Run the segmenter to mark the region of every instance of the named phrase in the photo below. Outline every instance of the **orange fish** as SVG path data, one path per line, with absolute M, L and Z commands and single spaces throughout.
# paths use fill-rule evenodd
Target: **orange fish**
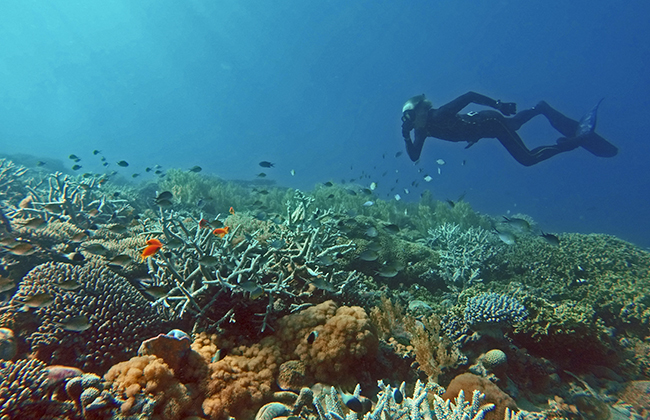
M 212 231 L 213 234 L 222 238 L 229 232 L 229 227 L 227 226 L 225 226 L 221 228 L 217 228 Z
M 203 218 L 199 221 L 199 227 L 201 228 L 205 228 L 209 225 L 209 221 Z
M 233 215 L 235 214 L 234 208 L 231 206 L 229 210 L 229 212 L 232 216 Z
M 156 254 L 162 247 L 163 246 L 159 239 L 152 238 L 154 239 L 150 239 L 146 242 L 148 246 L 144 249 L 141 256 L 143 261 L 147 258 L 152 256 Z

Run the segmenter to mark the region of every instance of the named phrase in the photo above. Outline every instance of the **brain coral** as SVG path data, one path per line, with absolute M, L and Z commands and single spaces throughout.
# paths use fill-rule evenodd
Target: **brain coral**
M 35 331 L 27 332 L 26 340 L 38 358 L 52 364 L 60 364 L 79 367 L 88 372 L 102 373 L 113 364 L 126 359 L 135 354 L 141 342 L 164 331 L 164 319 L 136 289 L 124 278 L 117 275 L 107 268 L 96 263 L 88 263 L 83 266 L 49 262 L 36 267 L 24 277 L 12 301 L 18 303 L 38 293 L 49 293 L 55 301 L 48 306 L 36 309 L 34 313 L 41 323 Z M 89 319 L 90 327 L 84 331 L 69 331 L 61 328 L 60 323 L 67 319 L 83 315 Z M 65 291 L 56 285 L 70 279 L 82 286 L 76 291 Z

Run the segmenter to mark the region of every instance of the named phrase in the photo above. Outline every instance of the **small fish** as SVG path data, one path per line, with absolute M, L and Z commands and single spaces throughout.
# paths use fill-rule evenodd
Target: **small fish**
M 45 165 L 47 163 L 43 161 L 38 161 L 36 164 L 37 167 L 41 167 Z
M 128 162 L 124 161 L 126 160 L 122 160 L 117 162 L 117 165 L 123 167 L 127 167 L 129 166 Z
M 369 200 L 364 203 L 363 204 L 364 207 L 369 207 L 375 204 L 374 203 L 374 202 Z
M 213 229 L 212 233 L 216 236 L 220 236 L 218 237 L 223 238 L 229 231 L 229 227 L 227 226 L 223 226 L 225 227 Z
M 441 176 L 441 170 L 440 166 L 437 170 L 439 176 L 440 174 Z
M 256 190 L 254 191 L 262 195 L 268 195 L 269 193 L 269 191 L 265 189 L 261 189 L 263 190 Z
M 269 243 L 270 246 L 275 249 L 278 250 L 282 249 L 286 244 L 286 242 L 284 239 L 280 238 L 276 238 Z
M 314 330 L 315 331 L 310 332 L 308 336 L 307 337 L 307 343 L 309 344 L 313 344 L 316 339 L 317 339 L 319 334 L 318 331 Z
M 15 288 L 16 286 L 15 282 L 12 280 L 8 278 L 0 277 L 0 293 L 3 293 L 11 290 Z
M 456 204 L 453 200 L 449 199 L 444 200 L 446 201 L 448 205 L 452 208 L 454 208 Z
M 86 239 L 88 235 L 84 232 L 83 231 L 76 234 L 71 237 L 71 241 L 74 242 L 78 243 L 81 242 Z
M 402 155 L 403 152 L 401 151 L 399 151 L 395 153 L 395 156 L 396 158 Z
M 25 227 L 33 229 L 37 229 L 44 226 L 47 222 L 41 218 L 37 217 L 35 217 L 25 221 L 25 222 L 22 227 Z
M 198 260 L 201 265 L 209 268 L 214 267 L 218 264 L 219 260 L 216 257 L 208 255 L 204 255 L 203 257 L 199 258 L 199 260 Z
M 398 194 L 396 194 L 395 193 L 394 198 L 396 201 L 400 201 L 401 200 L 401 196 Z
M 399 233 L 400 229 L 398 225 L 394 224 L 387 224 L 383 226 L 385 230 L 392 234 L 394 234 Z
M 400 404 L 402 403 L 404 398 L 402 393 L 399 388 L 394 388 L 392 394 L 393 400 L 394 398 L 395 403 Z
M 398 274 L 399 270 L 398 271 L 395 267 L 389 266 L 385 266 L 381 268 L 376 272 L 380 277 L 390 278 L 394 277 Z
M 266 168 L 269 168 L 274 167 L 274 164 L 268 161 L 261 161 L 260 163 L 259 161 L 259 166 Z
M 132 178 L 136 178 L 140 176 L 140 174 L 138 173 L 133 173 L 132 176 Z
M 334 198 L 334 194 L 329 194 L 327 197 L 327 199 L 331 199 Z
M 207 228 L 209 225 L 209 221 L 207 219 L 203 218 L 199 221 L 199 223 L 198 224 L 200 228 Z
M 359 254 L 359 258 L 362 260 L 370 262 L 375 261 L 378 259 L 379 255 L 376 251 L 368 249 Z
M 357 195 L 356 191 L 355 191 L 352 189 L 349 188 L 345 190 L 347 193 L 353 196 L 356 196 Z
M 171 237 L 170 239 L 166 241 L 166 244 L 167 248 L 176 249 L 181 248 L 184 244 L 184 242 L 180 239 L 175 237 Z
M 48 293 L 38 293 L 28 297 L 25 301 L 21 302 L 27 307 L 36 309 L 41 308 L 49 306 L 54 302 L 54 298 Z
M 189 172 L 197 173 L 202 171 L 202 167 L 198 166 L 193 166 L 193 167 L 189 169 Z
M 368 398 L 361 396 L 357 396 L 352 394 L 348 394 L 344 392 L 339 389 L 339 393 L 343 402 L 347 408 L 354 412 L 362 415 L 366 413 L 371 410 L 372 406 L 372 402 Z
M 229 214 L 234 215 L 235 213 L 235 211 L 233 207 L 231 206 L 229 209 Z
M 295 170 L 293 169 L 292 168 L 290 172 L 292 176 L 295 176 Z
M 495 231 L 498 235 L 499 239 L 508 245 L 513 245 L 516 243 L 516 239 L 514 235 L 512 233 L 504 231 L 499 231 L 495 229 Z
M 437 159 L 436 162 L 438 165 L 442 165 L 441 166 L 446 164 L 446 162 L 442 159 Z
M 125 254 L 118 254 L 109 260 L 109 263 L 120 266 L 125 266 L 131 263 L 132 261 L 131 257 L 129 255 Z
M 71 169 L 75 171 L 76 171 L 82 168 L 82 166 L 77 164 L 73 165 Z
M 93 155 L 96 155 L 101 154 L 101 151 L 96 149 L 92 151 Z
M 375 190 L 377 186 L 376 182 L 372 182 L 369 187 L 371 191 L 374 191 Z
M 65 380 L 73 377 L 77 377 L 83 375 L 83 371 L 77 368 L 73 367 L 57 365 L 51 365 L 44 368 L 47 372 L 47 378 L 45 383 L 45 387 L 49 389 L 53 389 L 57 385 L 61 383 Z
M 332 187 L 334 184 L 330 181 L 328 181 L 323 184 L 326 187 Z
M 334 264 L 335 261 L 333 257 L 329 255 L 322 255 L 318 257 L 317 257 L 316 261 L 321 265 L 325 266 L 329 266 L 333 264 Z
M 157 300 L 164 297 L 168 294 L 168 291 L 164 288 L 160 286 L 151 286 L 145 289 L 143 291 L 152 297 Z
M 162 243 L 157 239 L 153 238 L 146 241 L 147 245 L 143 251 L 141 255 L 143 261 L 147 258 L 152 256 L 156 254 L 163 247 Z
M 80 161 L 81 159 L 77 156 L 73 154 L 71 154 L 69 155 L 69 159 L 70 159 L 76 162 Z
M 560 241 L 559 237 L 555 235 L 542 232 L 541 233 L 541 237 L 550 245 L 555 246 L 559 246 L 560 242 Z
M 157 195 L 155 199 L 156 201 L 161 200 L 170 200 L 173 198 L 173 194 L 169 191 L 163 191 Z
M 92 244 L 88 244 L 84 245 L 83 251 L 98 255 L 104 255 L 108 254 L 109 251 L 102 245 L 98 243 L 94 243 Z
M 427 182 L 431 182 L 433 178 L 429 175 L 426 175 L 423 179 Z
M 168 209 L 172 207 L 173 205 L 172 201 L 165 199 L 161 200 L 157 200 L 156 203 L 160 208 L 164 209 Z
M 310 283 L 317 288 L 323 290 L 330 292 L 334 292 L 336 290 L 335 289 L 332 284 L 320 277 L 314 277 L 313 279 L 309 280 L 309 284 Z
M 267 176 L 266 173 L 262 172 L 261 172 L 257 174 L 258 179 L 259 178 L 263 178 Z
M 82 332 L 90 328 L 91 324 L 87 316 L 83 315 L 79 315 L 81 316 L 77 316 L 65 319 L 59 323 L 54 323 L 60 328 L 68 331 L 77 332 Z
M 76 262 L 80 262 L 85 260 L 85 257 L 80 252 L 76 251 L 70 253 L 65 255 L 65 256 L 69 261 Z
M 113 224 L 107 229 L 113 233 L 118 234 L 123 234 L 127 233 L 127 229 L 124 225 L 118 224 Z
M 115 198 L 117 198 L 122 194 L 119 191 L 115 191 L 113 194 L 114 199 Z
M 100 161 L 105 162 L 106 162 L 106 157 L 102 156 L 100 159 Z
M 155 170 L 154 174 L 159 175 L 163 174 L 163 171 L 161 170 Z
M 365 235 L 371 238 L 374 238 L 378 236 L 378 232 L 377 229 L 372 226 L 371 226 L 367 228 L 365 232 Z
M 145 170 L 146 173 L 148 173 L 152 171 L 153 170 L 149 167 L 146 167 Z
M 509 218 L 505 216 L 503 216 L 504 221 L 501 223 L 503 223 L 507 224 L 520 231 L 529 231 L 531 227 L 529 223 L 525 220 L 521 218 Z
M 209 222 L 209 226 L 213 228 L 214 229 L 223 227 L 224 225 L 223 221 L 219 220 L 220 219 L 216 219 L 211 222 Z
M 73 280 L 67 280 L 60 283 L 56 283 L 54 284 L 63 290 L 68 291 L 75 291 L 81 288 L 82 287 L 77 281 Z
M 34 254 L 36 251 L 35 246 L 27 242 L 18 241 L 17 243 L 9 248 L 9 252 L 14 255 L 21 256 L 28 256 Z

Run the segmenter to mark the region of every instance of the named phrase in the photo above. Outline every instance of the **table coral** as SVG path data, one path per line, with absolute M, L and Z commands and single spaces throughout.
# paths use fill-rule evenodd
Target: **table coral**
M 85 371 L 101 373 L 116 362 L 126 359 L 135 353 L 142 340 L 154 336 L 163 331 L 164 322 L 161 316 L 129 282 L 101 265 L 89 263 L 83 266 L 76 266 L 60 263 L 46 263 L 35 268 L 24 277 L 16 294 L 11 298 L 17 309 L 22 301 L 38 293 L 46 293 L 52 296 L 54 301 L 51 305 L 34 310 L 34 314 L 41 323 L 36 331 L 26 330 L 21 332 L 39 359 L 51 363 L 80 367 Z M 61 320 L 85 314 L 90 322 L 90 328 L 80 332 L 63 330 L 60 326 Z M 82 287 L 75 291 L 66 291 L 56 286 L 60 282 L 75 280 Z

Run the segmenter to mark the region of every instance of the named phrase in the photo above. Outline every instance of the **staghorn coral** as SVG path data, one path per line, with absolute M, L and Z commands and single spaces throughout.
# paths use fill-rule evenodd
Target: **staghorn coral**
M 164 321 L 159 314 L 128 281 L 102 266 L 90 263 L 83 266 L 76 266 L 60 263 L 46 263 L 35 268 L 24 277 L 18 290 L 12 298 L 15 311 L 24 300 L 38 293 L 47 293 L 53 297 L 53 304 L 35 310 L 34 314 L 40 324 L 36 330 L 20 331 L 38 358 L 47 362 L 79 367 L 90 372 L 102 372 L 114 363 L 125 359 L 134 354 L 142 340 L 162 332 Z M 61 328 L 60 323 L 67 319 L 85 314 L 91 326 L 83 331 L 68 331 Z M 56 284 L 69 280 L 76 282 L 82 287 L 75 291 L 65 291 Z

